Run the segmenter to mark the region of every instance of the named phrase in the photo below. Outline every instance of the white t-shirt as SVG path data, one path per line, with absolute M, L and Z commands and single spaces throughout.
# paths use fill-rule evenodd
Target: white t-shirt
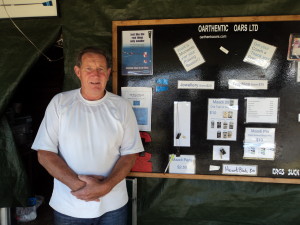
M 97 175 L 108 176 L 120 156 L 124 155 L 137 153 L 143 151 L 143 147 L 141 141 L 135 116 L 129 102 L 121 97 L 106 91 L 105 95 L 102 99 L 95 101 L 88 101 L 84 99 L 80 93 L 80 89 L 59 93 L 52 99 L 47 108 L 45 115 L 31 149 L 38 150 L 45 150 L 57 153 L 64 159 L 72 170 L 81 175 Z M 128 198 L 125 179 L 118 184 L 106 195 L 100 198 L 100 202 L 86 202 L 78 199 L 70 193 L 70 189 L 58 180 L 54 179 L 54 188 L 50 202 L 50 206 L 60 213 L 77 218 L 93 218 L 98 217 L 105 213 L 119 208 L 127 204 Z

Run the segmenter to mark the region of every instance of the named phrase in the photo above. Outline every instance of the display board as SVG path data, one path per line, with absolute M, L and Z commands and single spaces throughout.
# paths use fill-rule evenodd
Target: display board
M 113 91 L 126 98 L 131 102 L 139 124 L 141 136 L 146 135 L 144 141 L 145 153 L 139 157 L 141 167 L 130 174 L 131 176 L 245 181 L 289 183 L 300 183 L 300 90 L 298 62 L 300 58 L 300 16 L 266 16 L 262 17 L 234 17 L 212 18 L 129 21 L 113 21 Z M 151 163 L 151 170 L 142 166 Z

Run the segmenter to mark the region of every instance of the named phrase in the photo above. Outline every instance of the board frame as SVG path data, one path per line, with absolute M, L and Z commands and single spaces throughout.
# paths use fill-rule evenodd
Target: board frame
M 300 15 L 280 15 L 276 16 L 256 16 L 234 17 L 223 17 L 201 18 L 170 19 L 142 20 L 114 21 L 112 21 L 112 85 L 112 89 L 115 94 L 121 94 L 117 92 L 119 87 L 118 76 L 118 42 L 117 31 L 118 27 L 135 26 L 171 25 L 182 24 L 195 24 L 202 23 L 200 24 L 211 23 L 224 23 L 239 22 L 237 23 L 246 22 L 271 22 L 294 21 L 300 21 Z M 192 179 L 207 180 L 234 181 L 251 182 L 274 183 L 296 184 L 300 184 L 300 179 L 278 178 L 264 177 L 242 176 L 220 175 L 211 175 L 189 174 L 180 174 L 158 173 L 132 172 L 127 176 L 137 177 L 160 178 Z

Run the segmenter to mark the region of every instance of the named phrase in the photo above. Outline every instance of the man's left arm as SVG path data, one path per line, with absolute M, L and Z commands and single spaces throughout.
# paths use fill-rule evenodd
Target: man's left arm
M 120 182 L 127 176 L 131 169 L 134 165 L 137 155 L 138 154 L 131 154 L 127 155 L 124 155 L 119 158 L 112 171 L 110 175 L 107 177 L 101 180 L 95 176 L 80 175 L 79 177 L 82 181 L 86 182 L 86 186 L 83 188 L 77 191 L 72 192 L 73 195 L 79 199 L 86 201 L 93 201 L 97 200 L 108 193 Z

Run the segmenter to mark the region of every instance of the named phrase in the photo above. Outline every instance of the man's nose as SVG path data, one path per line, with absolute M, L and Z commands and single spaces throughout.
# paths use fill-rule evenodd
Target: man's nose
M 91 72 L 92 75 L 96 76 L 100 76 L 100 71 L 96 69 L 93 69 Z

